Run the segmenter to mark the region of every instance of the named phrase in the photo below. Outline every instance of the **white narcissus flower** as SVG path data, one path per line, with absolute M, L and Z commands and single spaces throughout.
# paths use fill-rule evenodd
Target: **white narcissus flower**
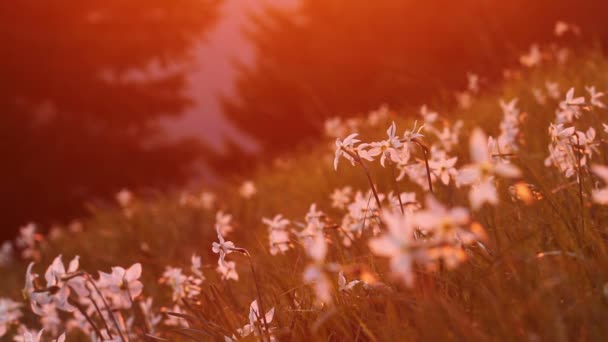
M 447 152 L 451 152 L 454 146 L 458 145 L 460 135 L 460 131 L 463 125 L 463 120 L 458 120 L 453 124 L 451 128 L 448 125 L 444 126 L 442 130 L 433 130 L 433 131 L 443 148 Z
M 412 220 L 421 230 L 427 233 L 432 233 L 439 241 L 450 242 L 459 241 L 465 243 L 470 243 L 476 237 L 465 228 L 470 224 L 470 218 L 468 210 L 462 207 L 448 208 L 436 200 L 432 195 L 426 196 L 426 206 L 424 210 L 415 213 Z
M 520 111 L 517 107 L 518 98 L 515 98 L 508 102 L 501 100 L 499 101 L 503 114 L 503 118 L 500 124 L 500 135 L 495 139 L 491 139 L 493 147 L 492 145 L 489 150 L 493 153 L 502 154 L 512 153 L 518 150 L 518 142 L 520 118 Z
M 24 328 L 23 328 L 21 333 L 17 336 L 15 336 L 13 340 L 16 342 L 42 342 L 42 334 L 44 333 L 44 329 L 43 329 L 36 333 L 35 331 L 30 331 Z
M 410 248 L 414 242 L 414 229 L 410 215 L 403 215 L 399 213 L 390 213 L 384 212 L 382 218 L 386 225 L 387 231 L 380 236 L 369 241 L 369 247 L 372 253 L 376 255 L 389 258 L 392 273 L 408 286 L 412 286 L 414 281 L 413 265 L 416 252 Z
M 62 261 L 62 256 L 58 255 L 47 269 L 45 273 L 46 287 L 40 291 L 35 288 L 33 282 L 38 275 L 30 273 L 34 263 L 31 263 L 28 267 L 26 274 L 26 283 L 24 293 L 29 299 L 33 312 L 42 317 L 45 313 L 43 309 L 45 305 L 54 304 L 58 310 L 71 312 L 76 309 L 67 301 L 73 289 L 78 295 L 83 296 L 88 294 L 84 284 L 84 278 L 80 276 L 69 277 L 77 272 L 79 265 L 79 257 L 77 256 L 70 262 L 67 271 Z
M 287 227 L 290 223 L 290 221 L 284 218 L 280 214 L 275 216 L 272 220 L 267 218 L 262 219 L 264 224 L 268 226 L 269 235 L 270 253 L 271 255 L 275 255 L 279 253 L 283 253 L 290 249 L 291 243 Z
M 32 273 L 32 269 L 35 264 L 34 262 L 30 262 L 27 268 L 25 278 L 25 284 L 23 290 L 22 288 L 22 293 L 25 298 L 30 301 L 32 306 L 32 310 L 34 310 L 34 305 L 37 301 L 39 296 L 41 296 L 40 293 L 36 292 L 35 281 L 38 277 L 38 274 Z
M 575 35 L 580 35 L 581 33 L 581 29 L 577 26 L 573 24 L 564 22 L 565 21 L 557 21 L 554 28 L 554 34 L 558 37 L 560 37 L 569 32 L 573 33 Z
M 269 238 L 270 248 L 269 250 L 271 255 L 276 255 L 280 253 L 284 253 L 290 249 L 292 245 L 289 233 L 286 229 L 275 229 L 269 231 Z
M 21 308 L 22 304 L 14 301 L 8 298 L 0 298 L 0 337 L 4 336 L 8 329 L 10 324 L 17 322 L 22 315 Z
M 69 223 L 68 230 L 69 232 L 77 234 L 83 232 L 84 228 L 84 226 L 82 222 L 78 220 L 75 220 Z
M 225 255 L 232 253 L 234 248 L 235 248 L 235 244 L 233 242 L 229 241 L 225 241 L 225 240 L 221 232 L 221 230 L 216 227 L 217 234 L 219 242 L 213 242 L 212 245 L 212 251 L 217 254 L 219 254 L 219 257 L 222 261 L 225 257 Z
M 389 107 L 385 104 L 382 104 L 378 109 L 371 111 L 368 115 L 368 120 L 367 120 L 370 126 L 374 126 L 378 125 L 381 121 L 385 120 L 389 117 L 390 113 L 390 111 Z
M 499 201 L 498 194 L 497 190 L 495 186 L 493 177 L 491 177 L 478 183 L 472 185 L 469 198 L 471 203 L 472 208 L 480 208 L 484 203 L 488 203 L 491 205 L 497 205 Z
M 343 217 L 341 227 L 344 229 L 339 229 L 340 234 L 344 236 L 343 243 L 349 247 L 354 239 L 360 237 L 364 231 L 371 228 L 373 233 L 378 225 L 377 220 L 373 219 L 377 214 L 378 209 L 376 203 L 372 199 L 373 194 L 372 194 L 371 190 L 366 194 L 364 194 L 359 191 L 355 194 L 353 201 L 347 206 L 348 213 Z M 389 200 L 395 207 L 399 206 L 398 200 L 395 196 Z M 378 194 L 381 203 L 384 200 L 385 196 L 384 194 Z M 407 197 L 402 194 L 402 199 Z
M 77 310 L 72 313 L 72 317 L 65 322 L 65 326 L 68 331 L 72 331 L 73 329 L 77 329 L 81 331 L 85 334 L 89 336 L 93 336 L 96 334 L 87 320 L 87 317 Z M 84 310 L 89 317 L 95 314 L 96 309 L 95 309 L 92 301 L 83 301 L 83 304 L 87 305 L 87 308 Z M 101 299 L 96 294 L 92 293 L 92 294 L 99 306 L 103 305 L 100 301 Z M 105 314 L 103 319 L 109 319 L 109 315 Z
M 20 330 L 19 334 L 13 338 L 13 341 L 18 342 L 42 342 L 42 336 L 44 332 L 44 328 L 37 332 L 29 330 L 22 325 L 19 330 Z M 65 332 L 58 337 L 54 342 L 65 342 L 66 337 L 65 336 Z
M 154 332 L 156 330 L 156 326 L 162 321 L 162 316 L 158 312 L 153 309 L 153 300 L 152 296 L 147 298 L 139 301 L 139 305 L 142 313 L 143 313 L 146 325 L 150 332 Z
M 220 231 L 222 235 L 225 235 L 233 231 L 233 227 L 231 226 L 232 216 L 233 215 L 226 214 L 222 211 L 218 211 L 216 214 L 216 231 Z
M 303 275 L 303 279 L 306 284 L 312 284 L 315 291 L 317 303 L 331 303 L 331 284 L 324 271 L 325 259 L 328 249 L 327 242 L 323 233 L 324 224 L 321 218 L 325 215 L 321 212 L 316 210 L 316 205 L 312 204 L 309 211 L 305 217 L 307 225 L 305 229 L 298 233 L 305 252 L 312 261 L 305 269 Z
M 237 332 L 241 337 L 245 337 L 251 335 L 252 333 L 256 336 L 261 336 L 265 335 L 260 333 L 266 329 L 262 326 L 264 323 L 269 324 L 272 322 L 274 315 L 275 309 L 271 308 L 263 317 L 258 305 L 257 300 L 255 300 L 250 304 L 249 319 L 249 323 L 242 328 L 237 330 Z M 271 341 L 275 339 L 272 336 Z M 263 340 L 266 341 L 265 337 Z M 269 331 L 266 333 L 270 333 Z
M 458 172 L 455 168 L 455 165 L 458 159 L 457 157 L 446 159 L 444 155 L 442 158 L 438 158 L 433 160 L 429 160 L 429 167 L 431 170 L 433 178 L 439 178 L 444 185 L 449 185 L 451 179 L 457 176 Z
M 379 209 L 376 202 L 371 199 L 373 195 L 371 190 L 364 194 L 358 190 L 355 195 L 353 200 L 347 207 L 349 213 L 353 218 L 366 220 L 372 217 Z M 385 199 L 384 194 L 377 194 L 381 202 Z
M 471 133 L 470 144 L 470 148 L 471 158 L 473 163 L 466 166 L 461 171 L 457 178 L 458 183 L 467 185 L 482 184 L 482 188 L 486 196 L 476 196 L 475 191 L 470 191 L 470 198 L 473 209 L 477 209 L 485 202 L 479 202 L 478 198 L 490 198 L 488 185 L 494 188 L 494 183 L 490 181 L 492 176 L 501 176 L 507 178 L 516 178 L 521 175 L 521 171 L 514 165 L 507 163 L 496 162 L 492 156 L 488 144 L 488 139 L 481 129 L 477 128 Z
M 341 270 L 338 275 L 338 287 L 339 291 L 349 291 L 353 289 L 356 285 L 362 283 L 362 281 L 360 280 L 354 280 L 350 282 L 346 282 L 348 281 Z
M 403 134 L 403 139 L 406 143 L 410 143 L 415 139 L 417 139 L 424 138 L 424 134 L 420 133 L 424 127 L 423 123 L 419 128 L 418 125 L 418 121 L 414 121 L 414 128 L 413 126 L 411 130 L 406 130 Z M 403 149 L 408 148 L 408 144 L 403 144 Z
M 532 91 L 532 93 L 536 101 L 539 105 L 545 105 L 547 102 L 547 96 L 543 93 L 542 89 L 537 88 L 533 88 Z
M 565 139 L 568 139 L 573 136 L 573 135 L 575 131 L 575 127 L 571 126 L 572 127 L 564 127 L 564 124 L 550 124 L 549 129 L 549 134 L 553 141 L 561 141 Z
M 217 272 L 221 274 L 223 279 L 232 279 L 238 281 L 239 277 L 236 271 L 236 263 L 233 261 L 226 261 L 225 258 L 226 255 L 232 253 L 235 248 L 236 248 L 234 243 L 230 241 L 226 241 L 222 235 L 220 230 L 216 227 L 219 242 L 212 242 L 212 251 L 217 254 L 219 254 Z
M 353 133 L 345 138 L 344 140 L 336 139 L 335 143 L 336 147 L 334 161 L 334 169 L 337 170 L 340 158 L 343 157 L 348 160 L 354 165 L 355 161 L 349 154 L 345 152 L 345 150 L 353 152 L 354 145 L 361 141 L 355 138 L 359 135 L 357 133 Z
M 182 273 L 182 269 L 174 267 L 167 266 L 162 276 L 159 280 L 160 283 L 164 283 L 170 286 L 173 292 L 172 296 L 172 300 L 175 302 L 183 298 L 187 297 L 187 289 L 188 277 Z
M 599 99 L 605 95 L 603 92 L 597 92 L 595 86 L 587 86 L 589 87 L 585 87 L 586 91 L 588 92 L 590 96 L 590 100 L 589 101 L 591 105 L 596 107 L 599 108 L 606 108 L 606 105 Z
M 332 302 L 332 298 L 331 294 L 332 286 L 330 281 L 320 265 L 316 264 L 309 264 L 306 268 L 303 274 L 303 279 L 304 283 L 308 284 L 312 284 L 315 291 L 316 299 L 317 304 L 328 304 Z
M 528 67 L 532 67 L 536 66 L 540 64 L 542 60 L 542 54 L 540 48 L 537 44 L 532 44 L 529 51 L 526 55 L 522 55 L 520 58 L 520 63 L 524 66 Z
M 9 241 L 5 241 L 0 247 L 0 267 L 6 267 L 10 265 L 13 261 L 13 257 L 14 249 L 12 243 Z
M 36 241 L 43 239 L 37 232 L 37 228 L 35 224 L 30 223 L 20 228 L 19 234 L 15 240 L 15 244 L 17 248 L 21 249 L 21 257 L 24 259 L 29 259 L 38 260 L 40 257 L 40 252 L 36 248 Z
M 113 305 L 117 308 L 127 309 L 131 307 L 133 300 L 143 292 L 143 284 L 139 281 L 142 271 L 142 267 L 140 263 L 136 263 L 127 269 L 120 267 L 112 267 L 112 273 L 99 272 L 100 277 L 97 283 L 98 287 L 105 289 L 105 294 L 109 295 L 109 297 Z
M 200 194 L 199 199 L 200 205 L 201 203 L 202 208 L 209 210 L 211 210 L 213 207 L 216 200 L 216 195 L 211 192 L 205 191 Z
M 404 192 L 400 194 L 399 198 L 391 192 L 388 194 L 387 199 L 389 203 L 391 208 L 394 210 L 398 209 L 402 205 L 405 212 L 410 213 L 410 214 L 419 209 L 420 209 L 420 204 L 416 199 L 416 192 Z
M 551 82 L 547 81 L 546 83 L 545 81 L 545 86 L 547 93 L 548 96 L 555 100 L 559 99 L 561 95 L 559 88 L 559 84 L 556 82 Z
M 594 128 L 590 127 L 586 132 L 578 131 L 575 132 L 575 136 L 572 140 L 577 144 L 582 151 L 583 156 L 581 161 L 582 165 L 586 165 L 587 160 L 586 155 L 590 159 L 592 156 L 594 151 L 599 152 L 595 143 L 594 142 L 596 136 L 596 132 Z
M 427 106 L 428 105 L 422 105 L 420 109 L 420 114 L 422 117 L 424 121 L 424 125 L 428 127 L 432 127 L 432 125 L 438 118 L 438 113 L 430 110 Z
M 221 258 L 219 259 L 218 260 L 218 267 L 216 268 L 217 272 L 221 274 L 223 280 L 229 280 L 231 279 L 237 281 L 239 280 L 239 276 L 236 270 L 236 263 L 233 261 L 227 261 Z
M 559 103 L 559 108 L 556 113 L 556 121 L 559 123 L 570 123 L 581 116 L 581 108 L 585 103 L 585 97 L 574 97 L 574 88 L 570 88 L 566 94 L 566 98 Z
M 252 181 L 245 181 L 241 186 L 239 189 L 239 193 L 243 198 L 248 199 L 252 197 L 257 193 L 257 189 L 255 185 Z
M 272 219 L 264 218 L 262 220 L 265 225 L 267 225 L 269 230 L 282 230 L 286 229 L 290 222 L 289 220 L 284 218 L 281 214 L 275 215 Z
M 61 327 L 63 326 L 63 322 L 59 315 L 55 304 L 47 304 L 43 305 L 41 310 L 43 313 L 40 318 L 40 322 L 44 330 L 52 334 L 52 335 L 56 335 Z
M 554 28 L 554 34 L 559 37 L 563 35 L 567 32 L 569 31 L 569 25 L 566 23 L 562 21 L 557 21 Z
M 120 206 L 124 208 L 130 206 L 132 202 L 134 197 L 132 193 L 127 189 L 123 189 L 116 194 L 116 199 Z
M 468 72 L 470 73 L 467 73 L 467 88 L 471 93 L 476 94 L 480 91 L 479 84 L 479 76 L 473 73 Z
M 400 163 L 400 152 L 398 149 L 403 146 L 403 145 L 396 134 L 396 126 L 394 122 L 393 122 L 387 131 L 388 138 L 380 142 L 374 142 L 370 144 L 363 144 L 367 147 L 371 147 L 367 151 L 367 155 L 370 157 L 374 157 L 380 155 L 380 162 L 383 167 L 385 166 L 385 161 L 387 157 L 394 163 Z
M 205 278 L 202 272 L 202 266 L 201 257 L 196 255 L 197 254 L 193 254 L 191 258 L 191 266 L 190 270 L 191 270 L 193 274 L 204 280 Z
M 604 187 L 604 188 L 592 190 L 592 197 L 594 202 L 604 205 L 608 205 L 608 187 Z M 592 170 L 596 175 L 600 177 L 605 184 L 608 184 L 608 167 L 601 165 L 593 165 Z
M 330 196 L 330 198 L 332 201 L 332 207 L 339 209 L 344 209 L 348 203 L 350 203 L 352 196 L 353 191 L 351 186 L 346 186 L 340 189 L 335 189 Z
M 518 98 L 514 98 L 510 100 L 512 101 L 506 102 L 503 99 L 499 100 L 499 104 L 503 112 L 503 115 L 508 116 L 518 115 L 519 111 L 516 106 L 517 106 Z
M 305 218 L 306 222 L 310 222 L 319 223 L 321 218 L 324 216 L 323 212 L 319 210 L 317 210 L 317 206 L 316 203 L 312 203 L 309 208 L 309 211 L 305 214 Z
M 324 126 L 325 135 L 328 137 L 333 138 L 337 138 L 341 136 L 345 133 L 346 129 L 346 127 L 344 126 L 340 117 L 332 117 L 334 118 L 329 118 L 325 121 Z
M 575 89 L 572 87 L 567 91 L 565 100 L 559 103 L 559 107 L 562 109 L 566 109 L 573 106 L 580 106 L 584 104 L 585 102 L 585 98 L 583 97 L 574 97 L 574 93 Z
M 328 248 L 326 240 L 322 229 L 317 229 L 316 231 L 312 232 L 312 236 L 305 237 L 303 240 L 304 245 L 306 254 L 313 260 L 316 262 L 321 263 L 324 261 Z
M 560 170 L 567 178 L 578 175 L 577 171 L 579 166 L 586 166 L 593 155 L 593 152 L 599 152 L 597 145 L 594 141 L 596 137 L 596 130 L 591 126 L 586 132 L 580 131 L 576 131 L 574 126 L 564 127 L 564 124 L 550 124 L 549 131 L 551 142 L 548 147 L 549 155 L 545 160 L 545 166 L 554 166 Z

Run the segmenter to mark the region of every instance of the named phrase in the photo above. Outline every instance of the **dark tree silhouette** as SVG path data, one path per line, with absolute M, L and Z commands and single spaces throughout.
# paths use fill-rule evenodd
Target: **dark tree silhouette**
M 108 197 L 122 187 L 137 189 L 151 185 L 166 187 L 185 181 L 192 169 L 199 147 L 194 141 L 167 142 L 158 122 L 161 118 L 178 115 L 190 103 L 182 91 L 191 56 L 192 42 L 199 41 L 216 20 L 220 0 L 116 0 L 54 1 L 20 0 L 0 2 L 0 125 L 0 151 L 2 158 L 0 173 L 2 232 L 0 238 L 9 236 L 20 225 L 30 220 L 47 223 L 81 214 L 85 200 Z
M 295 143 L 319 135 L 324 117 L 356 114 L 376 108 L 383 103 L 395 106 L 422 103 L 456 88 L 465 86 L 467 71 L 478 73 L 492 81 L 510 61 L 517 61 L 516 55 L 534 42 L 542 43 L 551 40 L 555 23 L 559 20 L 578 23 L 585 37 L 606 39 L 608 32 L 606 21 L 608 2 L 600 0 L 512 0 L 508 1 L 450 0 L 409 1 L 399 0 L 302 0 L 296 10 L 269 8 L 262 14 L 254 17 L 254 24 L 249 29 L 249 36 L 257 51 L 257 59 L 252 66 L 241 65 L 235 96 L 224 99 L 225 114 L 239 127 L 258 139 L 268 155 L 291 148 Z

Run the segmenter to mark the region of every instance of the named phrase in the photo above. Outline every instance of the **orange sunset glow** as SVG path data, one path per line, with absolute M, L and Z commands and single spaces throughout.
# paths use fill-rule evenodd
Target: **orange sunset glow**
M 0 341 L 489 341 L 605 341 L 608 297 L 608 147 L 608 57 L 608 2 L 600 0 L 424 1 L 402 0 L 130 0 L 50 1 L 24 0 L 0 3 L 0 36 L 5 47 L 0 55 L 0 194 Z

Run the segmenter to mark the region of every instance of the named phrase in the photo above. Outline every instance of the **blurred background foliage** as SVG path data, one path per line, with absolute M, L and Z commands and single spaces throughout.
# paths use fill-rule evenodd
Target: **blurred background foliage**
M 147 186 L 164 187 L 180 183 L 193 175 L 192 168 L 202 147 L 195 141 L 165 142 L 158 119 L 178 115 L 191 101 L 182 92 L 187 71 L 191 48 L 217 21 L 219 0 L 144 0 L 125 1 L 119 0 L 53 1 L 20 0 L 0 2 L 0 39 L 4 45 L 0 57 L 0 149 L 3 159 L 0 175 L 2 226 L 1 237 L 9 236 L 22 224 L 30 220 L 41 222 L 81 214 L 84 200 L 110 196 L 122 187 L 141 188 Z

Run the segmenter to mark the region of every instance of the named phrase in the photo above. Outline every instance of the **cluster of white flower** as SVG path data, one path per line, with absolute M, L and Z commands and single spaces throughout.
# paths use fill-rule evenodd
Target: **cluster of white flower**
M 283 253 L 290 249 L 292 246 L 290 238 L 290 233 L 287 228 L 291 222 L 279 214 L 272 219 L 264 218 L 262 219 L 264 224 L 268 226 L 269 243 L 270 245 L 269 250 L 271 255 L 276 255 L 279 253 Z
M 10 266 L 18 259 L 29 261 L 32 260 L 36 261 L 40 260 L 41 254 L 40 248 L 46 241 L 45 237 L 39 233 L 37 225 L 33 223 L 30 223 L 20 228 L 19 233 L 13 241 L 6 240 L 0 244 L 0 268 Z M 48 239 L 53 239 L 59 235 L 58 229 L 52 229 L 48 235 Z
M 518 141 L 520 130 L 519 126 L 523 116 L 517 106 L 518 99 L 516 98 L 508 102 L 500 101 L 500 105 L 503 113 L 503 119 L 500 124 L 500 134 L 490 142 L 490 151 L 495 155 L 506 155 L 516 153 L 518 149 Z
M 19 234 L 15 240 L 15 245 L 21 252 L 21 256 L 23 259 L 38 260 L 40 257 L 40 253 L 37 247 L 42 238 L 40 234 L 37 233 L 37 228 L 35 224 L 31 223 L 21 228 Z M 7 250 L 8 253 L 8 247 Z
M 587 167 L 594 153 L 598 152 L 596 137 L 596 131 L 594 127 L 588 127 L 585 131 L 577 129 L 577 121 L 580 121 L 582 115 L 586 112 L 601 108 L 605 108 L 604 104 L 599 100 L 604 94 L 595 90 L 595 87 L 587 87 L 590 97 L 587 102 L 584 97 L 574 97 L 574 88 L 569 89 L 564 100 L 560 102 L 556 114 L 555 122 L 549 125 L 549 133 L 551 140 L 548 148 L 549 154 L 545 161 L 545 166 L 554 166 L 568 178 L 576 176 L 578 183 L 583 167 Z
M 275 309 L 272 308 L 264 314 L 260 310 L 257 300 L 254 300 L 250 305 L 249 315 L 248 316 L 250 322 L 241 328 L 237 329 L 237 334 L 242 338 L 249 336 L 253 334 L 257 339 L 266 342 L 277 341 L 273 333 L 274 328 L 269 326 L 273 321 Z M 233 334 L 231 337 L 224 336 L 224 340 L 227 342 L 237 341 L 239 338 Z
M 205 279 L 201 269 L 202 265 L 200 256 L 192 255 L 190 271 L 192 273 L 189 275 L 184 274 L 182 268 L 167 266 L 163 275 L 158 282 L 169 285 L 173 290 L 172 298 L 174 302 L 180 301 L 184 298 L 195 298 L 201 293 L 201 285 Z
M 44 274 L 44 286 L 39 280 L 39 275 L 33 272 L 34 262 L 29 263 L 26 273 L 23 294 L 29 303 L 32 312 L 40 317 L 40 324 L 43 329 L 37 333 L 32 332 L 23 326 L 17 325 L 17 334 L 14 340 L 39 341 L 45 331 L 57 337 L 57 341 L 64 341 L 65 335 L 58 332 L 76 329 L 87 335 L 93 340 L 111 340 L 115 337 L 129 335 L 133 330 L 133 316 L 124 321 L 124 316 L 142 294 L 143 286 L 139 279 L 142 271 L 140 263 L 134 264 L 130 268 L 112 267 L 112 273 L 99 272 L 97 279 L 79 269 L 79 256 L 74 257 L 66 267 L 60 254 L 51 263 Z M 12 326 L 18 324 L 18 319 L 22 316 L 20 304 L 8 299 L 0 299 L 0 337 L 6 334 Z M 147 315 L 152 312 L 149 307 L 143 313 Z
M 9 325 L 10 325 L 18 321 L 22 316 L 21 308 L 22 304 L 7 298 L 0 298 L 0 337 L 4 336 L 7 333 Z
M 227 261 L 225 257 L 236 250 L 236 246 L 233 242 L 225 240 L 224 235 L 231 231 L 233 229 L 229 224 L 231 217 L 230 215 L 225 215 L 220 211 L 216 216 L 217 220 L 215 227 L 218 238 L 218 242 L 213 242 L 212 247 L 212 252 L 219 254 L 217 272 L 221 274 L 223 280 L 231 279 L 237 281 L 240 279 L 236 269 L 236 265 L 235 261 Z
M 385 212 L 382 217 L 387 229 L 385 233 L 369 241 L 369 247 L 374 254 L 390 258 L 390 264 L 393 274 L 410 287 L 413 283 L 414 278 L 413 265 L 416 263 L 434 271 L 441 262 L 449 268 L 453 268 L 466 259 L 465 247 L 484 240 L 485 234 L 482 227 L 477 223 L 472 222 L 467 209 L 461 207 L 449 209 L 440 204 L 432 195 L 428 195 L 425 209 L 416 212 L 403 214 L 395 212 Z
M 216 196 L 213 192 L 207 191 L 203 191 L 197 194 L 186 193 L 182 193 L 179 199 L 180 205 L 185 206 L 196 208 L 201 208 L 207 210 L 213 209 L 216 202 Z

